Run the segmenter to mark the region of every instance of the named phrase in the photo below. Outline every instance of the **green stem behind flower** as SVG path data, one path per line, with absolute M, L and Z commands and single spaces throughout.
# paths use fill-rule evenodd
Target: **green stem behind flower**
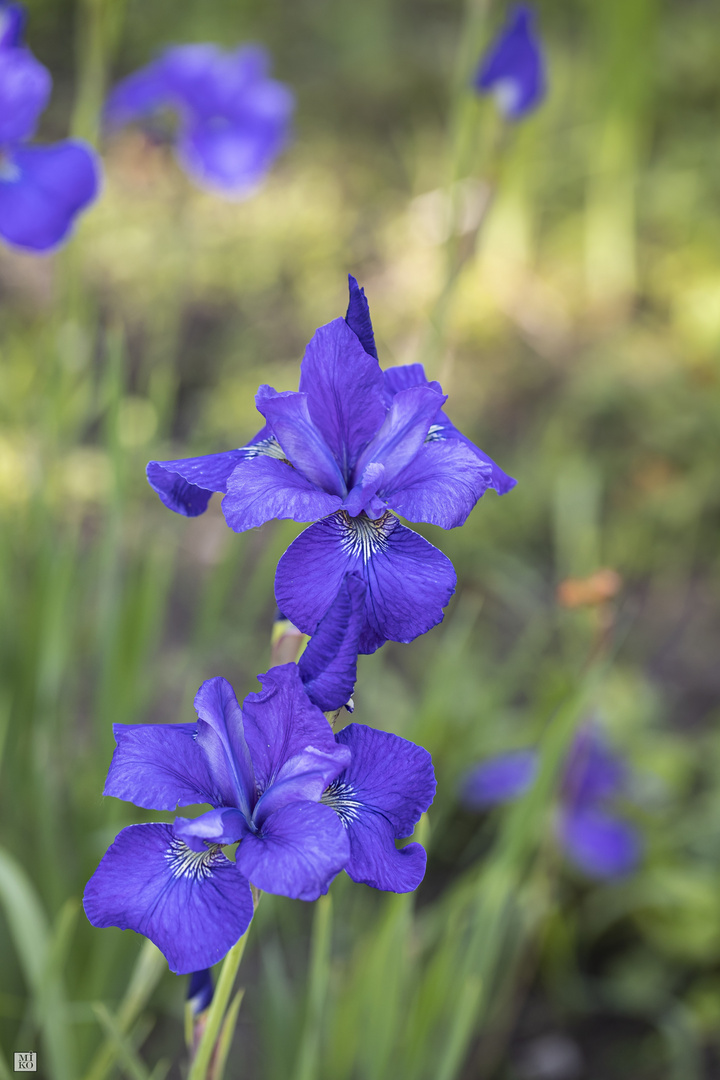
M 213 999 L 209 1009 L 206 1024 L 188 1075 L 188 1080 L 211 1080 L 209 1070 L 231 996 L 236 977 L 246 946 L 248 935 L 248 930 L 225 956 Z

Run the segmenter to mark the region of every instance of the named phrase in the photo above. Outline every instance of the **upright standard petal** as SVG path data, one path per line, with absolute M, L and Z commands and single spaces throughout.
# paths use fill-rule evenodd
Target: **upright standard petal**
M 341 512 L 316 523 L 304 531 L 290 546 L 279 561 L 275 581 L 276 600 L 283 613 L 303 632 L 312 635 L 335 599 L 346 574 L 355 573 L 366 583 L 365 619 L 358 646 L 361 653 L 373 653 L 386 639 L 409 642 L 443 620 L 443 609 L 454 592 L 456 577 L 450 560 L 423 538 L 400 524 L 395 517 L 387 513 L 374 522 L 364 515 L 354 519 Z
M 233 472 L 227 483 L 227 493 L 222 502 L 222 509 L 227 523 L 236 533 L 259 526 L 272 519 L 289 519 L 301 522 L 313 521 L 337 511 L 343 503 L 340 496 L 326 493 L 286 462 L 258 456 L 255 460 L 242 462 Z
M 546 93 L 545 67 L 541 43 L 534 26 L 535 16 L 531 8 L 521 4 L 511 9 L 506 22 L 498 37 L 482 60 L 475 77 L 474 86 L 481 92 L 494 92 L 500 108 L 507 118 L 517 120 L 539 105 Z
M 482 810 L 494 805 L 514 800 L 524 794 L 534 783 L 538 767 L 538 758 L 536 750 L 522 749 L 502 754 L 482 762 L 471 770 L 463 780 L 461 791 L 461 799 L 468 808 Z
M 0 236 L 17 247 L 38 252 L 50 250 L 65 239 L 73 226 L 76 216 L 94 200 L 98 192 L 100 172 L 94 151 L 83 143 L 69 140 L 51 146 L 15 147 L 0 174 Z
M 611 815 L 595 808 L 585 808 L 579 811 L 566 812 L 561 816 L 559 828 L 560 840 L 567 855 L 580 869 L 590 876 L 601 878 L 614 878 L 630 873 L 640 861 L 642 845 L 638 831 L 630 825 Z
M 299 673 L 309 699 L 324 711 L 336 710 L 347 704 L 352 696 L 357 676 L 357 659 L 359 638 L 365 622 L 364 602 L 367 585 L 359 575 L 351 574 L 344 579 L 335 598 L 298 661 Z
M 28 49 L 19 47 L 8 47 L 0 45 L 0 145 L 4 146 L 27 139 L 34 133 L 39 116 L 46 106 L 51 92 L 52 80 L 48 70 L 33 55 Z M 14 18 L 11 9 L 0 10 L 0 42 L 3 35 L 12 36 L 14 32 L 12 23 Z M 0 163 L 0 180 L 9 171 L 8 163 Z
M 95 926 L 131 929 L 150 938 L 165 955 L 172 970 L 181 975 L 210 967 L 219 961 L 245 932 L 253 916 L 253 902 L 248 882 L 236 865 L 225 857 L 219 848 L 206 848 L 205 852 L 195 852 L 174 836 L 169 825 L 159 823 L 131 826 L 123 830 L 109 849 L 86 887 L 83 902 L 88 919 Z
M 350 857 L 344 869 L 353 880 L 381 889 L 398 892 L 412 891 L 418 886 L 425 872 L 426 856 L 421 844 L 413 843 L 397 850 L 394 841 L 411 835 L 417 822 L 433 801 L 436 785 L 431 756 L 425 749 L 395 735 L 357 724 L 351 724 L 336 735 L 338 742 L 352 750 L 351 764 L 325 792 L 322 801 L 335 810 L 347 831 L 350 844 Z
M 516 486 L 516 481 L 505 473 L 484 451 L 469 440 L 449 419 L 444 411 L 440 409 L 434 419 L 428 434 L 428 443 L 458 440 L 462 442 L 482 461 L 491 467 L 491 479 L 490 486 L 501 496 Z M 442 389 L 438 382 L 428 380 L 422 365 L 417 363 L 385 369 L 383 373 L 386 399 L 389 404 L 396 393 L 414 386 L 428 386 L 442 394 Z
M 214 802 L 221 805 L 240 808 L 248 817 L 252 811 L 256 796 L 256 782 L 251 755 L 245 736 L 242 712 L 230 682 L 221 677 L 214 677 L 202 684 L 194 698 L 194 706 L 199 716 L 197 743 L 207 760 L 210 771 L 222 794 L 222 799 Z
M 492 478 L 491 469 L 458 440 L 429 443 L 421 448 L 413 460 L 391 482 L 383 487 L 382 494 L 388 506 L 410 521 L 431 523 L 449 529 L 463 524 L 479 499 L 490 485 Z
M 222 800 L 217 783 L 210 770 L 206 759 L 196 741 L 197 726 L 192 724 L 113 725 L 117 745 L 113 755 L 103 794 L 129 801 L 140 807 L 161 810 L 174 810 L 178 807 L 202 803 L 215 805 Z
M 260 692 L 248 694 L 242 703 L 245 734 L 252 758 L 258 791 L 263 792 L 276 780 L 285 764 L 308 747 L 333 754 L 335 746 L 332 732 L 323 714 L 309 699 L 303 687 L 297 665 L 290 663 L 271 668 L 267 673 L 257 676 L 263 688 Z
M 356 335 L 365 351 L 371 356 L 378 359 L 368 301 L 365 296 L 364 288 L 360 287 L 354 276 L 348 274 L 349 300 L 345 320 L 350 328 Z
M 257 835 L 248 835 L 237 848 L 236 866 L 255 886 L 263 891 L 303 900 L 314 900 L 327 891 L 332 880 L 346 864 L 349 854 L 349 846 L 347 836 L 336 814 L 319 802 L 291 802 L 267 817 Z
M 336 458 L 343 476 L 347 480 L 360 453 L 382 424 L 386 413 L 383 394 L 383 376 L 376 359 L 368 354 L 343 318 L 339 318 L 317 330 L 307 347 L 302 363 L 299 391 L 307 394 L 309 414 Z

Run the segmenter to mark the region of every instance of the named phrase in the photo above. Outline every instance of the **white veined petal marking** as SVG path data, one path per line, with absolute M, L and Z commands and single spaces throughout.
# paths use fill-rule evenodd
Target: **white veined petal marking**
M 244 451 L 246 460 L 250 460 L 259 456 L 267 456 L 281 460 L 287 460 L 283 451 L 277 439 L 272 435 L 256 443 L 239 448 L 240 450 Z
M 331 807 L 338 814 L 344 827 L 347 828 L 351 822 L 357 819 L 363 804 L 354 798 L 356 793 L 352 785 L 335 780 L 328 787 L 321 796 L 321 802 Z
M 439 441 L 446 441 L 445 428 L 443 424 L 432 424 L 429 429 L 425 441 L 427 443 Z
M 352 517 L 343 510 L 338 514 L 341 531 L 341 547 L 344 554 L 354 557 L 361 556 L 365 565 L 373 555 L 386 548 L 388 539 L 397 524 L 397 520 L 388 510 L 377 520 L 370 519 L 364 512 L 356 517 Z
M 170 864 L 172 877 L 188 877 L 195 881 L 203 880 L 212 875 L 213 866 L 225 857 L 222 853 L 220 845 L 213 845 L 200 852 L 194 851 L 180 839 L 174 838 L 165 853 L 165 857 Z

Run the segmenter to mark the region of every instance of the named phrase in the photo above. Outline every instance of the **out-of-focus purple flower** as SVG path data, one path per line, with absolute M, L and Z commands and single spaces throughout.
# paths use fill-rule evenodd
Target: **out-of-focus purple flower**
M 304 633 L 314 635 L 347 575 L 357 575 L 365 584 L 364 623 L 358 643 L 359 652 L 372 653 L 387 639 L 408 642 L 440 622 L 457 580 L 451 563 L 440 551 L 398 521 L 395 513 L 413 522 L 429 522 L 448 529 L 461 525 L 487 487 L 504 494 L 516 483 L 453 426 L 443 410 L 446 399 L 438 382 L 430 382 L 419 364 L 380 370 L 367 302 L 355 279 L 350 276 L 350 300 L 347 315 L 317 330 L 302 361 L 299 392 L 280 392 L 262 385 L 255 402 L 266 423 L 246 447 L 204 457 L 149 463 L 147 480 L 168 508 L 190 517 L 203 513 L 213 492 L 223 492 L 223 512 L 230 527 L 240 532 L 277 518 L 313 523 L 290 546 L 279 562 L 275 582 L 276 599 L 283 614 Z
M 538 763 L 536 751 L 524 749 L 503 754 L 483 762 L 472 770 L 465 778 L 462 789 L 462 800 L 469 807 L 475 809 L 484 809 L 494 805 L 513 800 L 526 792 L 532 785 L 536 777 Z
M 187 999 L 195 1016 L 205 1011 L 211 1003 L 214 995 L 214 988 L 211 970 L 207 968 L 191 973 L 188 986 Z
M 230 684 L 220 677 L 204 682 L 195 699 L 198 723 L 159 725 L 114 725 L 117 743 L 104 792 L 146 808 L 169 810 L 205 802 L 214 808 L 195 819 L 176 818 L 173 824 L 144 824 L 124 828 L 108 851 L 84 891 L 85 912 L 93 925 L 128 927 L 150 938 L 165 953 L 171 969 L 179 973 L 197 972 L 218 962 L 246 930 L 254 911 L 249 881 L 260 890 L 306 900 L 317 899 L 350 858 L 348 836 L 337 815 L 319 801 L 325 789 L 350 764 L 350 751 L 336 741 L 323 714 L 306 696 L 295 664 L 285 664 L 260 677 L 262 692 L 248 694 L 241 709 Z M 239 841 L 235 861 L 227 860 L 221 848 Z
M 191 44 L 168 49 L 151 64 L 120 82 L 111 93 L 106 104 L 106 117 L 109 125 L 116 126 L 143 118 L 163 107 L 174 110 L 178 114 L 179 126 L 175 145 L 180 164 L 198 184 L 230 197 L 245 197 L 257 187 L 278 155 L 288 143 L 295 96 L 287 86 L 268 77 L 270 62 L 267 52 L 259 46 L 248 45 L 227 53 L 212 44 Z
M 24 12 L 20 5 L 0 2 L 0 236 L 15 247 L 37 252 L 46 252 L 66 239 L 78 214 L 95 199 L 99 186 L 99 168 L 96 156 L 90 147 L 80 141 L 66 140 L 50 146 L 27 146 L 26 142 L 34 134 L 39 117 L 49 98 L 52 82 L 49 72 L 22 43 Z
M 643 848 L 637 829 L 607 811 L 605 805 L 627 787 L 627 769 L 625 763 L 609 748 L 597 723 L 591 721 L 580 728 L 568 754 L 560 786 L 560 803 L 557 827 L 558 838 L 569 858 L 588 875 L 601 878 L 619 877 L 629 872 L 638 864 Z M 527 749 L 499 755 L 476 766 L 465 776 L 461 791 L 462 801 L 472 809 L 484 809 L 499 803 L 512 801 L 526 792 L 534 783 L 539 763 L 536 751 Z
M 502 113 L 509 119 L 518 120 L 540 104 L 546 93 L 546 81 L 545 66 L 541 41 L 535 30 L 535 15 L 533 10 L 525 5 L 516 5 L 510 11 L 505 25 L 499 35 L 481 61 L 474 79 L 474 87 L 482 93 L 493 92 Z

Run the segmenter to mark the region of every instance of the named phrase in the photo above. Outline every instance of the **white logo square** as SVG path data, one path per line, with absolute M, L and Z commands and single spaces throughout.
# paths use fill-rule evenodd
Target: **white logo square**
M 25 1052 L 23 1053 L 14 1053 L 14 1072 L 37 1072 L 37 1056 L 35 1052 Z

